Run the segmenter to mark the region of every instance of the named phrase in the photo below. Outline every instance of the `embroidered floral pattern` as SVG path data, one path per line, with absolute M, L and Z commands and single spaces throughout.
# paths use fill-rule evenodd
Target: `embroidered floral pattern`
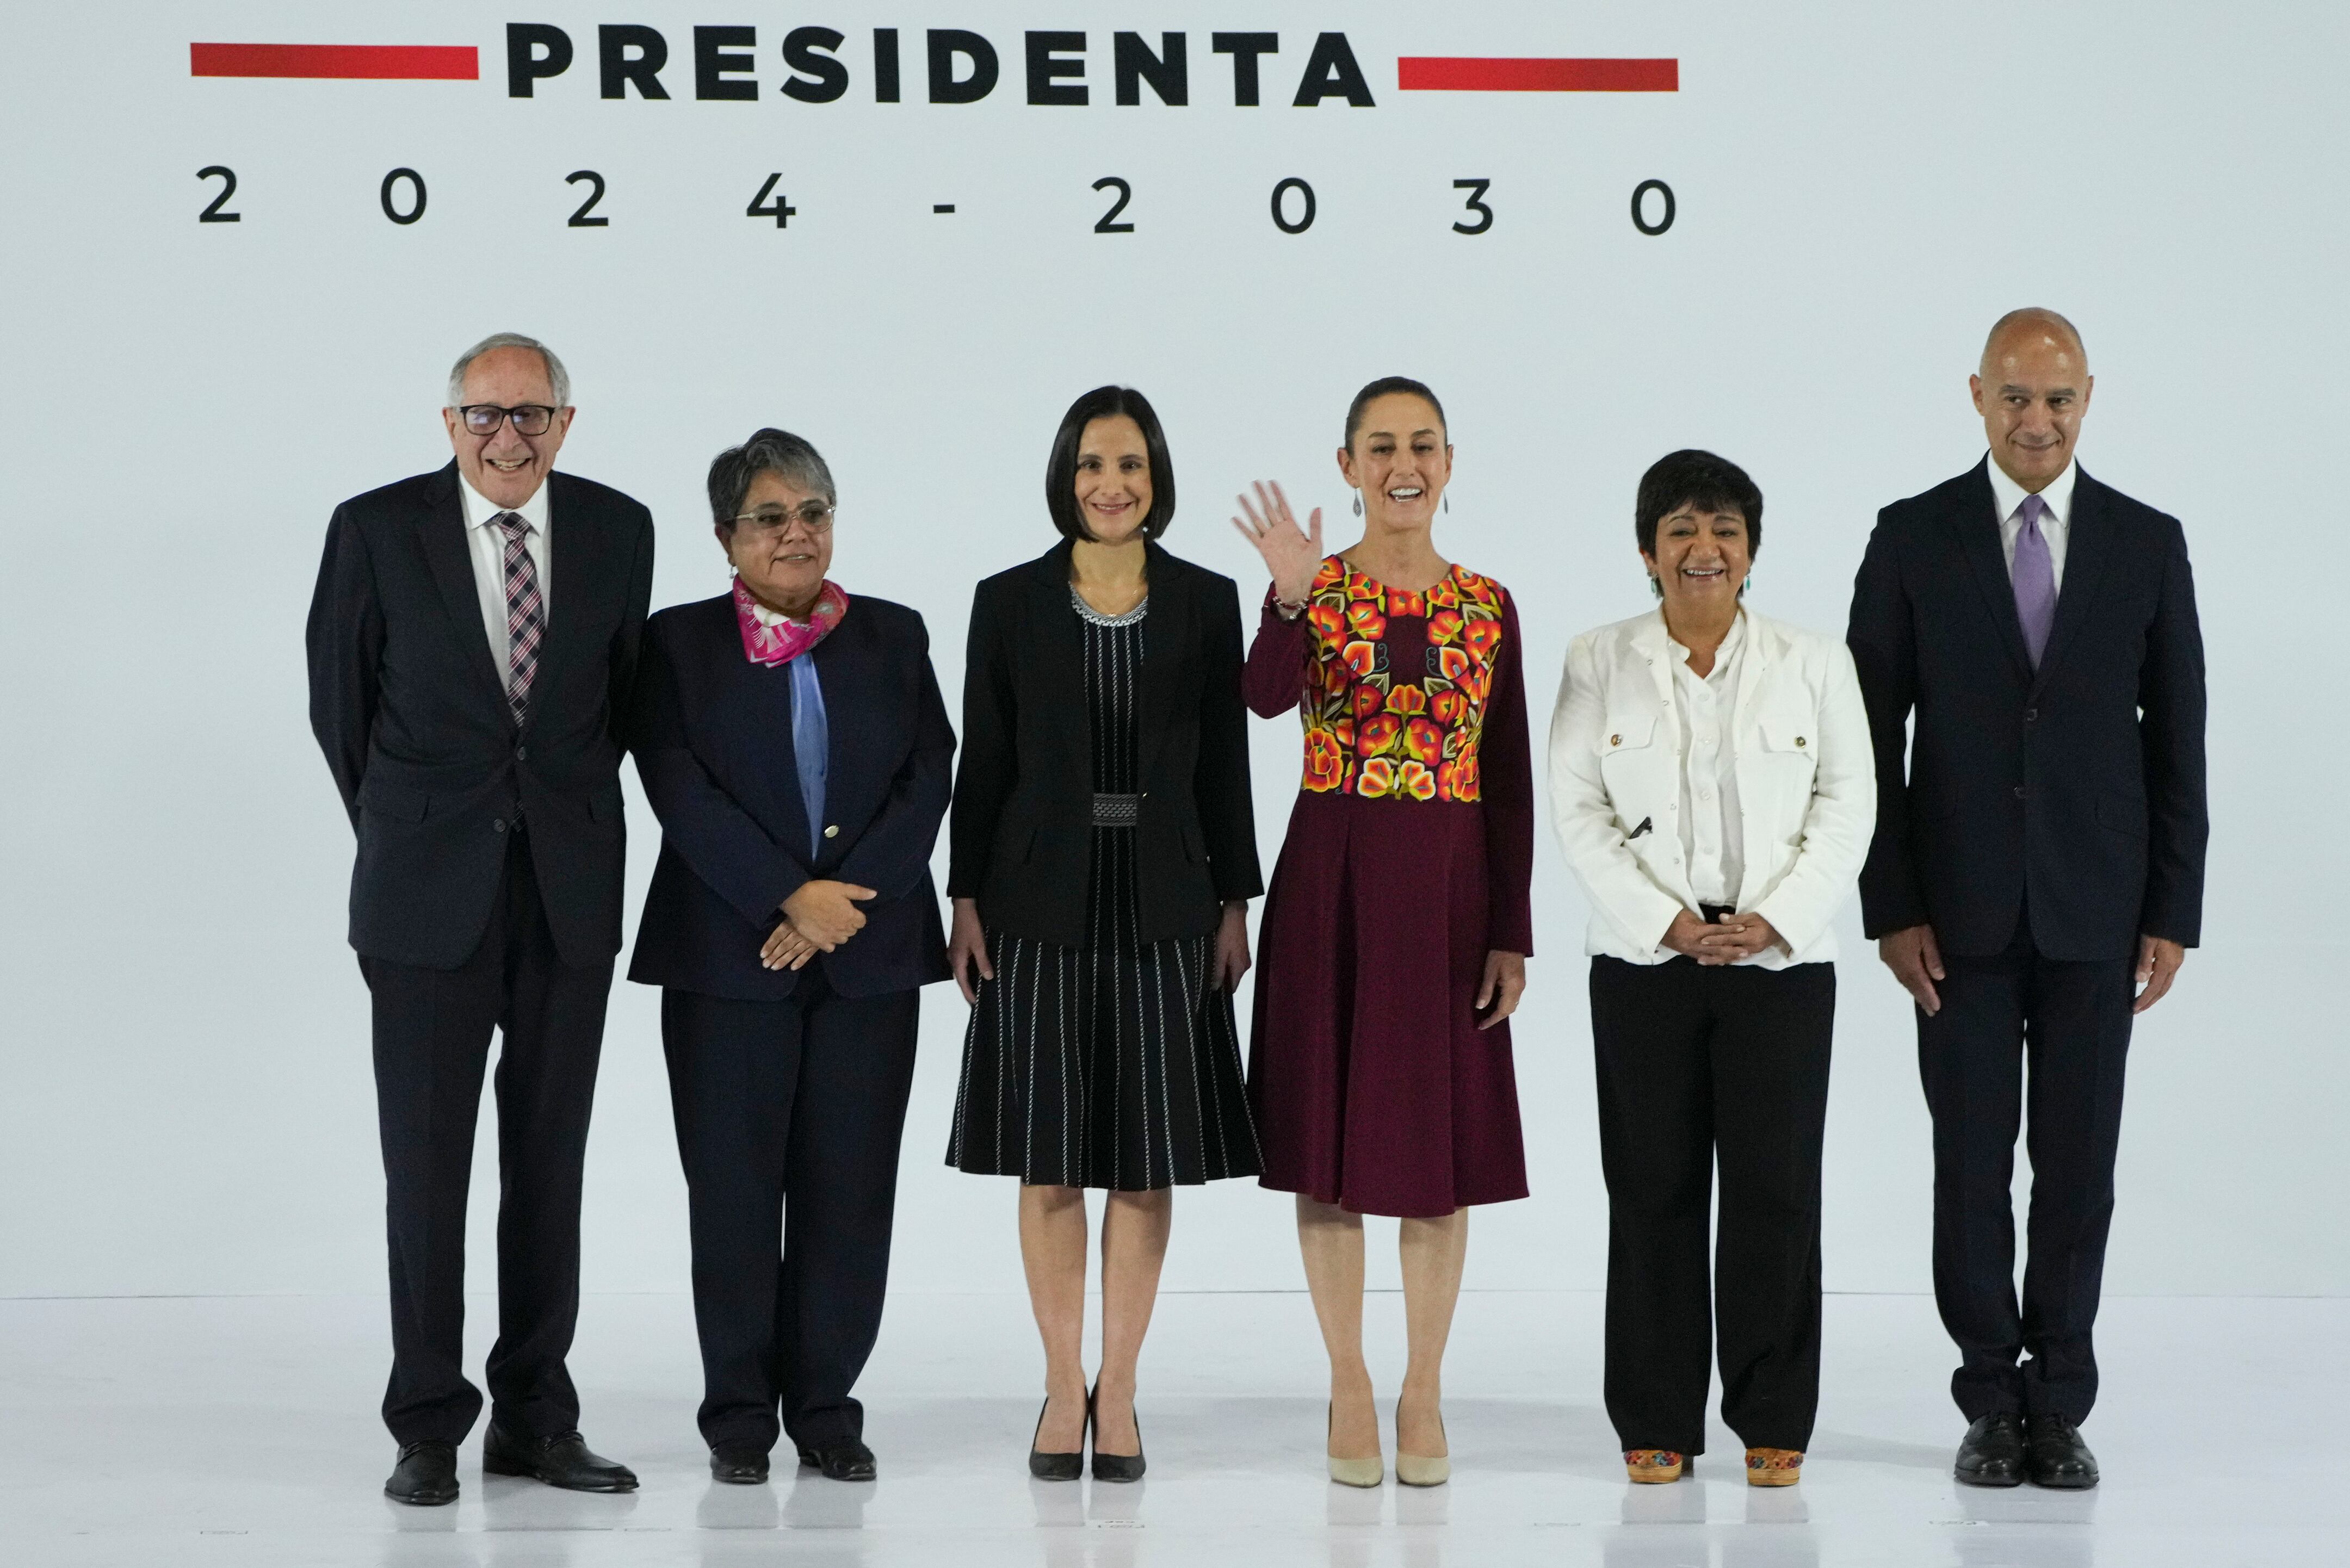
M 1498 583 L 1456 566 L 1443 580 L 1423 591 L 1391 590 L 1334 556 L 1325 561 L 1314 582 L 1305 612 L 1312 661 L 1303 711 L 1305 732 L 1304 789 L 1318 793 L 1349 793 L 1367 798 L 1469 803 L 1481 800 L 1477 750 L 1503 634 L 1503 590 Z

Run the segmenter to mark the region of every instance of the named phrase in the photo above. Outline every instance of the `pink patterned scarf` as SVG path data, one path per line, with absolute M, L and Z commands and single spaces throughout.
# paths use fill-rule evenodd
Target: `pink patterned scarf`
M 733 584 L 733 597 L 745 656 L 752 663 L 775 667 L 787 662 L 819 644 L 839 622 L 848 607 L 848 596 L 830 580 L 825 580 L 806 624 L 783 619 L 768 625 L 757 614 L 762 606 L 737 576 Z

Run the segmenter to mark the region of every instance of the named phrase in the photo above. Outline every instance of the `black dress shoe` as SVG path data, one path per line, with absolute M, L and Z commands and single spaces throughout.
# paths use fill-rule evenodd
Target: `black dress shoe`
M 817 1469 L 829 1480 L 856 1482 L 875 1480 L 878 1472 L 875 1455 L 858 1438 L 844 1438 L 812 1446 L 800 1444 L 797 1450 L 800 1464 Z
M 1038 1479 L 1055 1481 L 1075 1481 L 1082 1478 L 1085 1464 L 1084 1430 L 1081 1427 L 1079 1451 L 1070 1452 L 1045 1452 L 1035 1447 L 1033 1434 L 1027 1466 L 1031 1475 Z M 1042 1421 L 1049 1407 L 1049 1397 L 1041 1409 L 1036 1430 L 1041 1431 Z M 1088 1406 L 1088 1422 L 1090 1418 L 1090 1400 Z
M 728 1484 L 753 1485 L 765 1483 L 770 1478 L 770 1458 L 765 1450 L 739 1448 L 718 1448 L 712 1449 L 710 1458 L 710 1470 L 714 1480 Z
M 2013 1414 L 1998 1413 L 1981 1417 L 1971 1423 L 1959 1449 L 1954 1467 L 1955 1480 L 1968 1485 L 2001 1488 L 2018 1486 L 2023 1479 L 2025 1464 L 2023 1423 Z
M 1139 1452 L 1131 1457 L 1102 1454 L 1097 1446 L 1091 1457 L 1091 1474 L 1097 1481 L 1130 1482 L 1141 1480 L 1147 1468 L 1147 1460 L 1140 1449 L 1139 1411 L 1135 1417 Z M 1093 1413 L 1095 1391 L 1088 1391 L 1088 1423 L 1098 1440 L 1098 1427 Z
M 395 1468 L 383 1488 L 386 1496 L 401 1503 L 421 1506 L 436 1506 L 453 1503 L 460 1494 L 454 1446 L 444 1442 L 421 1441 L 403 1445 L 399 1451 Z
M 528 1477 L 559 1489 L 602 1493 L 630 1492 L 638 1488 L 638 1477 L 625 1466 L 591 1452 L 577 1430 L 542 1438 L 514 1434 L 493 1423 L 485 1437 L 482 1464 L 486 1474 Z
M 2088 1490 L 2099 1485 L 2100 1473 L 2097 1462 L 2074 1422 L 2061 1416 L 2033 1417 L 2028 1423 L 2027 1462 L 2029 1479 L 2037 1486 L 2058 1490 Z

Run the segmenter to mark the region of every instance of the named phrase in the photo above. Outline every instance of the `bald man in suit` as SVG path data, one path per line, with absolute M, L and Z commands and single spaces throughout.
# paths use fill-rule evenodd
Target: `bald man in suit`
M 2074 453 L 2094 386 L 2079 334 L 2061 315 L 2037 308 L 2009 313 L 1992 328 L 1970 386 L 1991 450 L 1969 472 L 1881 511 L 1856 584 L 1848 636 L 1870 716 L 1879 794 L 1875 837 L 1861 879 L 1865 928 L 1916 1003 L 1920 1068 L 1935 1132 L 1934 1281 L 1942 1320 L 1962 1355 L 1951 1392 L 1970 1424 L 1953 1468 L 1961 1483 L 2078 1489 L 2097 1485 L 2099 1467 L 2079 1431 L 2098 1389 L 2092 1335 L 2111 1213 L 2126 1056 L 2134 1017 L 2162 999 L 2199 933 L 2206 842 L 2204 662 L 2182 525 L 2084 472 Z M 2027 1105 L 2033 1182 L 2022 1295 L 2014 1290 L 2013 1146 Z

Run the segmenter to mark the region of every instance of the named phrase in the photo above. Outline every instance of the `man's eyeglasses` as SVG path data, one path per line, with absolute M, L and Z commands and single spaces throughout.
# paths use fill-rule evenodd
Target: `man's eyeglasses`
M 780 536 L 794 523 L 800 524 L 812 535 L 820 535 L 831 529 L 835 507 L 831 503 L 810 499 L 794 509 L 773 505 L 761 507 L 752 513 L 736 515 L 733 520 L 736 524 L 749 527 L 754 534 L 764 536 Z
M 501 425 L 510 420 L 516 433 L 525 436 L 543 435 L 550 427 L 556 410 L 544 405 L 521 405 L 510 408 L 484 404 L 462 406 L 458 410 L 467 431 L 476 436 L 486 437 L 495 435 Z

